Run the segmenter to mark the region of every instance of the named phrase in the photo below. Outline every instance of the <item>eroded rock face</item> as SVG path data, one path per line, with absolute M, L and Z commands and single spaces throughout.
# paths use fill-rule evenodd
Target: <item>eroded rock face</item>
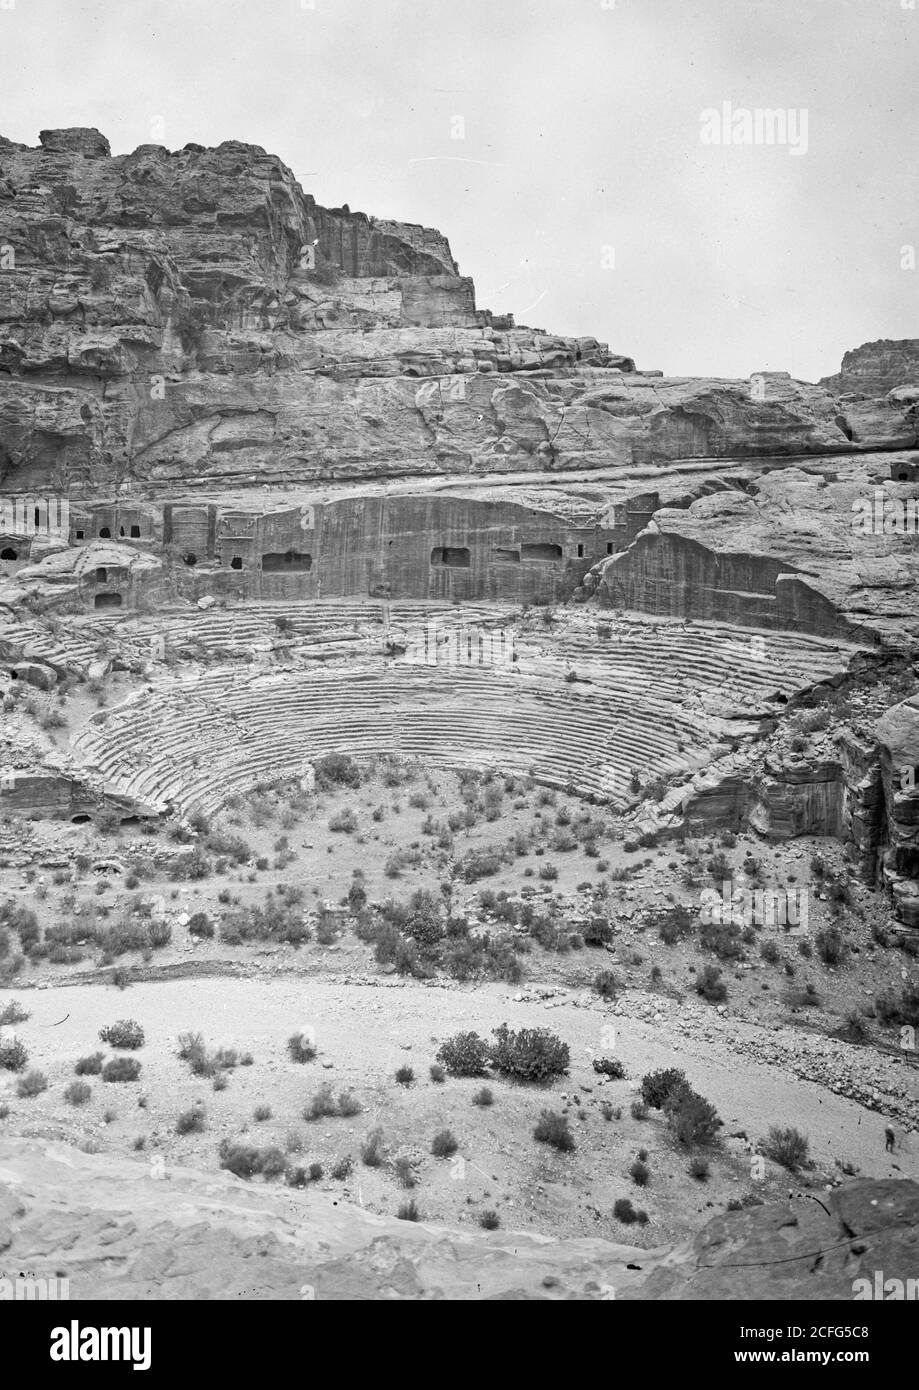
M 630 546 L 598 566 L 596 592 L 604 605 L 765 628 L 801 630 L 844 640 L 914 644 L 915 620 L 911 596 L 916 582 L 915 530 L 905 525 L 898 530 L 884 526 L 888 510 L 912 498 L 916 484 L 889 481 L 885 455 L 871 460 L 839 460 L 827 469 L 816 463 L 772 471 L 748 482 L 744 491 L 730 490 L 695 500 L 687 507 L 660 508 Z
M 7 1138 L 0 1142 L 0 1248 L 5 1268 L 22 1268 L 38 1279 L 67 1279 L 69 1299 L 223 1299 L 360 1300 L 517 1299 L 852 1299 L 873 1289 L 876 1269 L 888 1280 L 915 1279 L 915 1233 L 919 1217 L 919 1188 L 910 1181 L 860 1181 L 810 1201 L 806 1198 L 716 1216 L 693 1238 L 673 1248 L 639 1249 L 598 1239 L 552 1241 L 519 1233 L 483 1233 L 374 1215 L 328 1191 L 309 1193 L 188 1169 L 89 1154 L 65 1146 Z M 827 1252 L 815 1265 L 813 1250 Z
M 857 395 L 880 397 L 894 389 L 919 383 L 919 339 L 906 340 L 880 340 L 862 345 L 844 354 L 840 373 L 823 379 L 820 384 L 840 396 Z
M 883 877 L 892 890 L 899 916 L 910 928 L 919 926 L 919 825 L 919 697 L 914 696 L 890 709 L 877 725 L 877 735 L 880 752 L 880 769 L 884 803 L 886 832 L 882 860 Z
M 568 338 L 522 327 L 475 308 L 473 283 L 460 275 L 445 236 L 435 230 L 319 206 L 275 155 L 236 141 L 172 152 L 152 144 L 113 158 L 99 131 L 45 130 L 38 150 L 0 140 L 0 229 L 5 259 L 0 281 L 0 484 L 13 491 L 48 488 L 89 496 L 114 487 L 168 489 L 212 479 L 219 486 L 472 472 L 520 473 L 617 467 L 699 457 L 721 459 L 821 452 L 850 446 L 905 448 L 917 438 L 909 404 L 888 400 L 846 416 L 828 389 L 789 380 L 779 398 L 758 399 L 750 383 L 641 376 L 632 359 L 590 338 Z

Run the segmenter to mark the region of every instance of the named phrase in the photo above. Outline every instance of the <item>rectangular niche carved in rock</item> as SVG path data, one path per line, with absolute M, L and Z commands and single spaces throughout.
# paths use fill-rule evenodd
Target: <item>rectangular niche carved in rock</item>
M 262 571 L 268 573 L 284 573 L 309 572 L 312 567 L 312 558 L 310 554 L 290 550 L 283 553 L 270 552 L 262 555 Z
M 431 553 L 431 566 L 440 566 L 462 568 L 469 568 L 471 564 L 471 553 L 469 547 L 435 547 Z
M 521 545 L 521 557 L 523 561 L 553 561 L 560 560 L 564 554 L 561 545 L 549 543 L 532 543 Z
M 496 560 L 506 562 L 519 563 L 521 558 L 520 551 L 516 549 L 497 547 L 494 550 L 494 556 Z
M 96 609 L 117 608 L 122 606 L 122 594 L 115 592 L 110 592 L 96 594 L 94 598 L 94 606 Z

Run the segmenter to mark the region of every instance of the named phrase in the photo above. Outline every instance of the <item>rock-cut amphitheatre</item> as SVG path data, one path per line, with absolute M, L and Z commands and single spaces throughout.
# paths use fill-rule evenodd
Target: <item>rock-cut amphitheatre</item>
M 238 1283 L 253 1228 L 278 1230 L 265 1296 L 296 1296 L 309 1260 L 319 1297 L 473 1297 L 456 1263 L 482 1268 L 481 1296 L 600 1297 L 616 1278 L 623 1297 L 730 1296 L 715 1277 L 696 1285 L 691 1244 L 672 1268 L 648 1263 L 640 1289 L 625 1256 L 692 1240 L 707 1219 L 738 1224 L 726 1244 L 759 1241 L 757 1199 L 742 1204 L 757 1138 L 784 1119 L 811 1130 L 811 1179 L 870 1222 L 872 1184 L 908 1216 L 917 1111 L 912 1028 L 919 930 L 919 699 L 915 679 L 919 568 L 919 340 L 865 343 L 817 385 L 767 370 L 742 380 L 669 377 L 590 337 L 566 337 L 481 308 L 440 231 L 317 204 L 278 157 L 241 142 L 115 155 L 96 129 L 42 130 L 36 149 L 0 138 L 0 899 L 0 1009 L 12 994 L 32 1016 L 0 1034 L 23 1039 L 49 1089 L 23 1099 L 13 1070 L 0 1070 L 0 1255 L 55 1248 L 54 1213 L 65 1200 L 117 1216 L 119 1184 L 136 1172 L 137 1247 L 156 1276 L 123 1275 L 133 1297 L 181 1296 Z M 327 1180 L 287 1193 L 258 1178 L 260 1208 L 240 1203 L 240 1178 L 218 1173 L 217 1141 L 256 1140 L 255 1101 L 277 1112 L 262 1127 L 281 1151 L 313 1082 L 356 1092 L 364 1109 L 350 1130 L 356 1175 L 327 1183 L 346 1140 L 316 1145 Z M 783 942 L 778 964 L 749 934 L 736 948 L 657 935 L 659 912 L 682 904 L 696 922 L 702 886 L 723 878 L 810 892 L 810 932 L 841 935 L 840 953 Z M 487 1036 L 502 1022 L 554 1030 L 571 1046 L 570 1070 L 545 1093 L 515 1087 L 488 1109 L 426 1078 L 444 1036 L 468 1028 Z M 658 1113 L 629 1119 L 643 1072 L 681 1066 L 725 1119 L 711 1178 L 692 1180 Z M 129 1120 L 122 1087 L 99 1084 L 83 1109 L 59 1097 L 102 1024 L 130 1014 L 144 1025 L 143 1104 Z M 446 970 L 408 918 L 387 914 L 402 943 L 381 950 L 380 910 L 425 892 L 466 925 L 469 961 L 486 931 L 516 965 Z M 371 1117 L 416 1166 L 422 1223 L 399 1222 L 391 1169 L 358 1160 Z M 176 1057 L 176 1035 L 189 1029 L 256 1056 L 215 1094 Z M 266 892 L 303 912 L 303 937 L 234 934 L 234 915 L 264 907 Z M 221 1274 L 169 1282 L 182 1226 L 219 1206 L 200 1264 Z M 430 1134 L 450 1122 L 482 1191 L 431 1171 Z M 529 1138 L 541 1108 L 567 1113 L 579 1142 L 568 1158 Z M 315 1076 L 286 1057 L 285 1038 L 316 1019 Z M 155 1226 L 159 1154 L 174 1185 L 173 1230 Z M 206 1106 L 210 1135 L 177 1137 L 175 1109 Z M 651 1214 L 648 1226 L 616 1224 L 612 1201 L 631 1192 Z M 692 982 L 712 962 L 731 985 L 717 1008 Z M 845 1297 L 843 1266 L 791 1297 Z M 609 1081 L 589 1063 L 612 1045 L 627 1076 Z M 652 1151 L 646 1193 L 627 1176 L 638 1149 Z M 502 1210 L 494 1235 L 474 1224 L 481 1205 Z M 552 920 L 537 945 L 527 934 L 535 907 Z M 392 1073 L 407 1059 L 416 1077 L 393 1092 Z M 79 1246 L 87 1280 L 110 1276 Z M 117 921 L 138 929 L 126 946 L 110 936 Z M 770 1162 L 762 1196 L 788 1176 Z M 882 1148 L 885 1122 L 898 1134 L 893 1159 Z M 503 1230 L 531 1233 L 516 1255 Z M 773 1296 L 751 1275 L 749 1296 Z

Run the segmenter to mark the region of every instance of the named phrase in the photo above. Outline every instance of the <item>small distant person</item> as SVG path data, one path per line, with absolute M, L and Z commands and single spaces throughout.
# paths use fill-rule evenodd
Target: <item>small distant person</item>
M 885 1128 L 885 1152 L 893 1152 L 895 1147 L 895 1136 L 894 1129 L 889 1124 Z

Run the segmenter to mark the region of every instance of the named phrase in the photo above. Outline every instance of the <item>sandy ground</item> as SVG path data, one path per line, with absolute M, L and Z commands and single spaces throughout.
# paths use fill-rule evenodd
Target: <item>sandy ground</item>
M 730 1199 L 755 1190 L 766 1198 L 803 1190 L 808 1183 L 768 1164 L 765 1180 L 757 1180 L 742 1141 L 729 1138 L 705 1185 L 687 1178 L 687 1157 L 675 1149 L 659 1117 L 637 1122 L 629 1113 L 638 1077 L 657 1066 L 679 1065 L 725 1120 L 724 1136 L 743 1129 L 754 1142 L 773 1124 L 794 1125 L 808 1134 L 817 1168 L 831 1171 L 837 1158 L 874 1177 L 919 1176 L 919 1141 L 906 1135 L 894 1156 L 884 1154 L 883 1117 L 775 1066 L 760 1065 L 732 1051 L 729 1041 L 693 1041 L 658 1024 L 613 1016 L 601 1003 L 581 1008 L 572 1001 L 514 1002 L 512 986 L 493 984 L 460 990 L 393 981 L 370 987 L 276 973 L 268 979 L 200 978 L 134 985 L 124 992 L 102 985 L 50 987 L 20 995 L 33 1016 L 15 1029 L 50 1082 L 48 1091 L 31 1100 L 16 1098 L 14 1077 L 2 1074 L 0 1099 L 10 1106 L 9 1124 L 16 1133 L 75 1139 L 114 1153 L 129 1153 L 142 1135 L 151 1165 L 215 1167 L 220 1138 L 284 1147 L 292 1131 L 300 1136 L 304 1150 L 292 1162 L 321 1161 L 325 1167 L 350 1152 L 355 1171 L 338 1190 L 374 1211 L 392 1212 L 412 1195 L 428 1220 L 471 1221 L 486 1207 L 498 1210 L 504 1225 L 549 1234 L 593 1234 L 654 1245 L 695 1228 Z M 569 1044 L 572 1062 L 570 1076 L 543 1090 L 488 1079 L 496 1103 L 488 1109 L 471 1104 L 483 1081 L 452 1079 L 438 1086 L 427 1075 L 441 1039 L 469 1028 L 485 1035 L 505 1019 L 513 1027 L 548 1026 Z M 93 1076 L 91 1102 L 76 1111 L 61 1099 L 77 1058 L 100 1048 L 98 1029 L 123 1016 L 137 1019 L 145 1029 L 141 1080 L 129 1085 L 104 1084 Z M 186 1030 L 202 1031 L 209 1045 L 252 1051 L 255 1064 L 232 1071 L 227 1089 L 215 1094 L 209 1081 L 194 1077 L 176 1055 L 176 1037 Z M 417 1163 L 418 1187 L 409 1195 L 388 1170 L 361 1165 L 360 1143 L 374 1126 L 382 1126 L 388 1151 L 408 1154 Z M 307 1099 L 327 1080 L 337 1092 L 352 1088 L 364 1108 L 359 1116 L 304 1122 L 302 1112 Z M 532 1141 L 532 1127 L 542 1108 L 567 1109 L 578 1151 L 566 1157 Z M 590 1066 L 591 1052 L 610 1052 L 608 1027 L 616 1026 L 615 1049 L 631 1080 L 603 1084 Z M 285 1040 L 303 1028 L 314 1030 L 319 1057 L 304 1066 L 289 1061 Z M 650 1212 L 649 1226 L 625 1228 L 611 1217 L 612 1203 L 623 1195 Z M 176 1136 L 175 1116 L 199 1100 L 205 1105 L 209 1122 L 204 1133 Z M 431 1136 L 448 1126 L 459 1141 L 458 1159 L 438 1160 L 429 1154 Z M 627 1173 L 640 1147 L 648 1149 L 652 1183 L 639 1190 Z M 622 1108 L 621 1119 L 606 1123 L 598 1108 L 602 1099 Z M 394 1082 L 401 1065 L 413 1066 L 416 1082 L 406 1087 Z M 256 1124 L 252 1112 L 260 1102 L 271 1106 L 272 1118 Z

